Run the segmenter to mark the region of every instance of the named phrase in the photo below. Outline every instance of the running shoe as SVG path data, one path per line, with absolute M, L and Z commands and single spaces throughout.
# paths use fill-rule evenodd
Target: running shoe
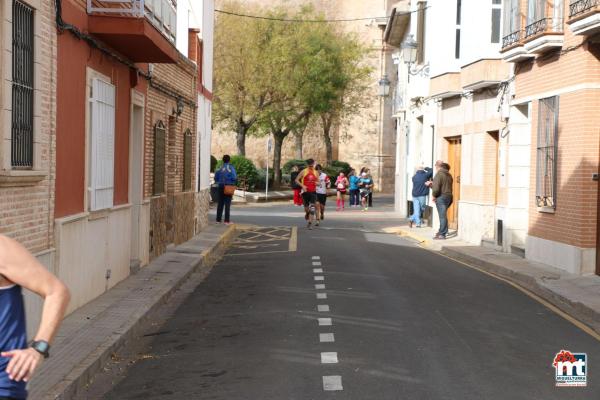
M 307 225 L 307 229 L 312 230 L 312 225 L 310 221 L 309 221 Z

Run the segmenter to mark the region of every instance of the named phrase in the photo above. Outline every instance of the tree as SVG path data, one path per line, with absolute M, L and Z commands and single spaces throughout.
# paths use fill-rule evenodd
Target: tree
M 321 72 L 325 78 L 333 84 L 320 87 L 318 108 L 315 112 L 319 117 L 326 149 L 327 165 L 331 164 L 333 160 L 333 146 L 331 136 L 332 129 L 337 125 L 342 125 L 368 105 L 369 95 L 369 79 L 371 72 L 371 68 L 363 64 L 364 58 L 368 51 L 355 35 L 350 33 L 333 32 L 328 42 L 332 68 L 325 69 Z
M 254 128 L 264 109 L 270 105 L 271 97 L 269 92 L 268 77 L 263 71 L 263 54 L 271 39 L 270 25 L 261 20 L 253 19 L 246 19 L 242 21 L 236 16 L 225 14 L 219 14 L 215 25 L 214 82 L 214 92 L 213 111 L 214 121 L 236 132 L 237 151 L 239 155 L 245 155 L 245 147 L 246 135 L 259 132 Z M 256 6 L 245 6 L 236 1 L 230 1 L 223 5 L 224 10 L 232 12 L 247 12 L 260 13 L 262 9 Z

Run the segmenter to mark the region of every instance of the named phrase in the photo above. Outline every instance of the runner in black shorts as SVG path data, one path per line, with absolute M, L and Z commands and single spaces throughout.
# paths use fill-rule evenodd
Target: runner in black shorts
M 302 196 L 305 209 L 305 218 L 308 222 L 307 228 L 312 230 L 312 222 L 316 212 L 316 203 L 317 201 L 316 190 L 318 182 L 318 173 L 314 170 L 315 163 L 313 159 L 309 159 L 307 162 L 307 168 L 301 171 L 296 179 L 296 183 L 302 187 L 303 191 Z
M 330 186 L 330 179 L 328 175 L 322 171 L 322 167 L 320 164 L 315 167 L 319 175 L 319 182 L 316 189 L 317 197 L 317 220 L 316 225 L 319 225 L 320 221 L 324 219 L 324 215 L 325 207 L 327 200 L 327 191 Z

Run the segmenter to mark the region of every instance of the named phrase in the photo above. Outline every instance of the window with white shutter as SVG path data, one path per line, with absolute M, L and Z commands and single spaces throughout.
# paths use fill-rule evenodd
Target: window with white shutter
M 100 79 L 93 78 L 90 100 L 91 105 L 90 124 L 90 183 L 90 210 L 95 211 L 113 207 L 114 179 L 114 152 L 115 130 L 115 86 Z

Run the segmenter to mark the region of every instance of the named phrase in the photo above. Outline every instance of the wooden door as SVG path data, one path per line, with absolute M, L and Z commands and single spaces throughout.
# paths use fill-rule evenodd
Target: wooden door
M 460 182 L 461 160 L 461 136 L 458 137 L 448 138 L 448 153 L 447 162 L 450 166 L 450 172 L 453 177 L 453 202 L 448 212 L 449 229 L 458 230 L 458 203 L 460 199 Z

